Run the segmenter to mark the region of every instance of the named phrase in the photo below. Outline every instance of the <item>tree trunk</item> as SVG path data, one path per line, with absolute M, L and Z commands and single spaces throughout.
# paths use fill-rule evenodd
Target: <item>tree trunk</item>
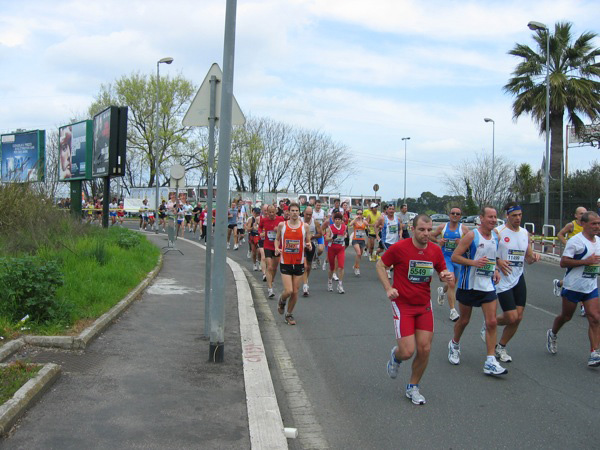
M 561 160 L 563 156 L 564 147 L 563 146 L 563 111 L 558 112 L 551 112 L 550 117 L 550 131 L 551 135 L 550 146 L 550 177 L 555 180 L 559 180 L 561 173 Z

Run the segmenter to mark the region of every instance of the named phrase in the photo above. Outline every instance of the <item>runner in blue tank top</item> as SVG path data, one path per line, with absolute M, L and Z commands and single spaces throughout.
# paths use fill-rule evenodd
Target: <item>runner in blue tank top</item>
M 444 283 L 444 287 L 438 287 L 438 304 L 443 305 L 447 293 L 450 310 L 449 318 L 453 321 L 458 320 L 459 315 L 455 307 L 456 293 L 456 281 L 458 280 L 461 266 L 457 263 L 451 262 L 451 257 L 454 250 L 462 237 L 468 233 L 468 228 L 459 222 L 461 215 L 461 209 L 458 207 L 452 207 L 449 214 L 450 221 L 445 224 L 439 225 L 434 231 L 430 238 L 431 241 L 437 243 L 441 246 L 444 256 L 447 268 L 454 273 L 454 278 L 451 283 Z

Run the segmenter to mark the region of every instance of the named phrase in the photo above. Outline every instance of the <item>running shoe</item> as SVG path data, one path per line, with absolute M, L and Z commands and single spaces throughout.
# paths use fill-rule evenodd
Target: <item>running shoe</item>
M 582 317 L 585 317 L 586 315 L 585 309 L 583 303 L 581 305 L 580 313 Z
M 456 365 L 460 364 L 460 344 L 454 344 L 450 339 L 448 346 L 448 359 L 451 364 Z
M 600 366 L 600 349 L 595 349 L 591 354 L 588 360 L 588 366 L 591 367 L 596 367 Z
M 344 294 L 345 292 L 343 287 L 341 283 L 338 283 L 337 290 L 338 293 L 340 294 Z
M 333 280 L 329 279 L 328 282 L 327 287 L 328 285 L 328 290 L 329 292 L 333 292 Z
M 254 272 L 255 271 L 258 271 L 259 269 L 259 264 L 260 263 L 256 262 L 253 267 Z
M 459 319 L 459 315 L 457 311 L 454 308 L 450 310 L 450 312 L 449 319 L 454 322 L 455 322 Z
M 285 310 L 286 303 L 287 302 L 283 300 L 281 296 L 280 297 L 278 301 L 278 312 L 279 314 L 283 314 Z
M 445 297 L 444 288 L 440 286 L 440 287 L 437 288 L 437 301 L 439 305 L 443 305 L 445 301 Z
M 322 270 L 325 271 L 327 267 L 327 261 L 324 261 L 322 266 Z
M 318 269 L 318 264 L 316 260 L 313 260 L 311 267 L 311 269 Z
M 547 331 L 547 350 L 552 354 L 556 354 L 557 352 L 557 335 L 553 334 L 551 329 L 550 329 L 548 330 Z
M 264 282 L 268 281 L 267 280 L 266 274 L 263 274 L 263 276 L 262 281 Z
M 247 255 L 247 259 L 250 259 L 252 255 L 250 251 L 251 250 L 248 250 Z
M 553 292 L 555 296 L 560 297 L 561 295 L 561 288 L 559 285 L 560 280 L 558 279 L 554 279 L 553 282 Z
M 290 313 L 289 313 L 285 315 L 285 320 L 288 325 L 296 325 L 296 321 L 294 319 L 293 315 Z
M 393 379 L 397 377 L 400 365 L 400 362 L 397 362 L 395 358 L 395 354 L 398 346 L 394 346 L 391 351 L 390 358 L 388 362 L 387 363 L 387 372 L 389 377 Z
M 486 359 L 486 363 L 485 361 L 483 369 L 484 374 L 489 375 L 503 375 L 508 373 L 508 370 L 504 368 L 499 364 L 495 358 L 494 357 L 494 361 L 490 361 Z
M 335 281 L 339 281 L 339 279 L 336 273 L 334 271 L 333 276 L 333 280 Z
M 239 247 L 236 243 L 234 246 L 234 250 L 238 250 L 239 248 Z
M 309 285 L 307 284 L 303 284 L 303 296 L 305 297 L 309 296 Z
M 275 296 L 274 292 L 272 288 L 268 288 L 268 296 L 269 298 L 273 298 Z
M 486 342 L 486 328 L 485 319 L 482 326 L 482 327 L 480 331 L 480 335 L 483 342 Z
M 406 393 L 406 397 L 410 399 L 411 399 L 412 403 L 416 405 L 422 405 L 426 403 L 424 396 L 420 394 L 418 385 L 414 385 L 411 387 L 407 386 Z
M 360 270 L 358 268 L 354 268 L 354 275 L 356 276 L 360 276 Z
M 230 247 L 230 243 L 227 243 L 227 248 L 229 251 Z
M 512 357 L 506 352 L 506 348 L 502 345 L 498 344 L 495 349 L 495 356 L 497 360 L 504 363 L 508 363 L 512 362 Z

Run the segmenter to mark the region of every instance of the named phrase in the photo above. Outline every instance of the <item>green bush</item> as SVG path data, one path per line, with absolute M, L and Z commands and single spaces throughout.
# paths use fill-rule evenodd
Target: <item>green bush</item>
M 58 288 L 63 285 L 63 277 L 56 261 L 43 259 L 38 256 L 26 256 L 22 257 L 6 257 L 0 258 L 0 290 L 3 300 L 0 304 L 0 316 L 4 316 L 13 321 L 17 321 L 28 315 L 33 322 L 56 321 L 68 320 L 69 314 L 68 307 L 57 299 L 55 294 Z

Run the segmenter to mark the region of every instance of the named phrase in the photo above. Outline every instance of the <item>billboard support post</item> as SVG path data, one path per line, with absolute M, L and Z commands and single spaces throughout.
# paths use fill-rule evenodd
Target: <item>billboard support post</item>
M 109 224 L 109 209 L 110 187 L 110 177 L 104 177 L 103 190 L 102 213 L 102 228 L 108 228 Z
M 81 218 L 82 208 L 82 180 L 74 180 L 70 182 L 70 191 L 71 205 L 70 209 L 73 216 L 77 218 Z

